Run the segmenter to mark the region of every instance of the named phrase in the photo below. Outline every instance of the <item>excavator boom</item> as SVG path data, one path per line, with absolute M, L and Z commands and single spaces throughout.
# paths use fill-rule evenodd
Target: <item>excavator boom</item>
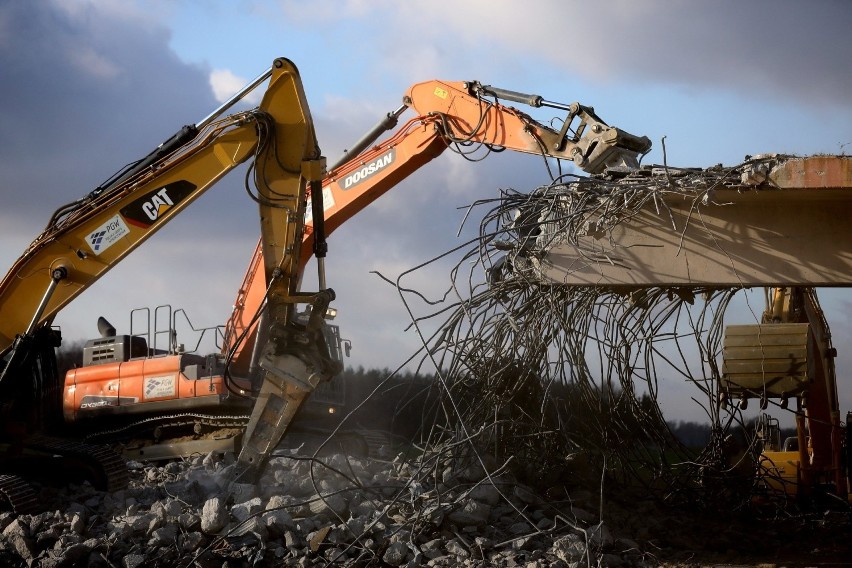
M 260 216 L 263 274 L 268 284 L 261 397 L 254 409 L 238 463 L 258 468 L 270 447 L 276 443 L 314 384 L 329 378 L 339 369 L 329 355 L 320 327 L 322 317 L 334 295 L 329 288 L 311 294 L 298 291 L 301 278 L 300 247 L 303 237 L 308 182 L 318 187 L 326 166 L 318 146 L 308 106 L 297 69 L 288 59 L 280 58 L 246 90 L 270 80 L 259 108 L 219 118 L 245 91 L 197 124 L 183 129 L 133 166 L 121 172 L 80 200 L 59 208 L 43 231 L 0 282 L 0 354 L 4 356 L 0 380 L 0 397 L 3 403 L 3 435 L 10 437 L 17 424 L 38 429 L 47 421 L 33 422 L 34 415 L 61 416 L 61 378 L 56 375 L 54 350 L 60 338 L 50 325 L 56 313 L 177 215 L 236 166 L 254 157 L 253 171 Z M 163 396 L 170 387 L 177 393 L 177 376 L 159 376 L 156 395 Z M 315 314 L 304 324 L 294 321 L 297 303 L 313 306 Z M 287 390 L 287 399 L 275 397 Z M 130 341 L 128 356 L 134 350 Z

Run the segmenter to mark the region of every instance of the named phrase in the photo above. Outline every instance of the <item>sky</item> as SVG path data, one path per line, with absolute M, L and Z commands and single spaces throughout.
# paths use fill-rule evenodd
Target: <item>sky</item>
M 680 166 L 734 165 L 748 155 L 771 152 L 803 155 L 848 153 L 852 143 L 852 33 L 852 5 L 846 0 L 704 0 L 618 0 L 592 3 L 569 0 L 394 0 L 30 0 L 0 0 L 0 266 L 11 266 L 57 208 L 86 194 L 125 164 L 141 157 L 184 125 L 200 121 L 234 91 L 267 69 L 275 57 L 286 56 L 298 65 L 323 153 L 331 162 L 389 111 L 398 107 L 409 85 L 431 79 L 470 80 L 543 96 L 546 100 L 591 105 L 606 122 L 654 141 L 645 163 L 662 163 L 661 140 L 665 136 L 668 164 Z M 396 368 L 420 345 L 398 295 L 371 272 L 393 277 L 456 245 L 465 206 L 508 187 L 527 192 L 549 180 L 540 159 L 505 152 L 474 164 L 448 153 L 427 165 L 329 236 L 328 281 L 337 294 L 338 324 L 354 346 L 347 365 Z M 257 213 L 237 174 L 228 177 L 60 313 L 55 320 L 70 341 L 97 336 L 96 319 L 101 314 L 126 334 L 130 309 L 168 304 L 186 310 L 195 326 L 214 326 L 226 320 L 258 235 Z M 823 306 L 833 327 L 840 377 L 852 366 L 850 313 L 852 294 L 837 289 L 823 296 Z M 665 395 L 667 417 L 689 420 L 695 413 L 684 385 L 674 383 Z M 441 270 L 415 274 L 407 283 L 430 294 L 439 294 L 448 283 Z M 840 384 L 843 409 L 852 409 L 852 385 Z M 309 271 L 304 289 L 317 287 Z M 530 113 L 544 123 L 555 115 Z

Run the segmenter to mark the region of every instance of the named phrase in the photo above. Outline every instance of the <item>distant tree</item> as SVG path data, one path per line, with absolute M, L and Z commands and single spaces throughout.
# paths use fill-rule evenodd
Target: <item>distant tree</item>
M 703 448 L 709 443 L 711 436 L 711 425 L 702 423 L 679 421 L 678 423 L 670 422 L 668 425 L 673 435 L 685 446 L 691 448 Z
M 56 350 L 57 364 L 57 368 L 60 380 L 63 380 L 68 371 L 75 368 L 81 367 L 83 363 L 83 350 L 85 343 L 84 341 L 74 341 L 72 342 L 63 342 L 62 346 Z

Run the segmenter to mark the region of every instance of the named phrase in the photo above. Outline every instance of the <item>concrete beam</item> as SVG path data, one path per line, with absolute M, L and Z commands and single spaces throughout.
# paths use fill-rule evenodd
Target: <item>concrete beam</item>
M 616 227 L 611 234 L 579 237 L 578 245 L 563 243 L 553 245 L 535 265 L 543 279 L 569 285 L 678 286 L 852 286 L 852 159 L 843 155 L 788 159 L 765 171 L 753 171 L 743 175 L 743 185 L 717 190 L 711 203 L 699 205 L 693 197 L 665 197 L 672 214 L 646 207 L 635 217 Z

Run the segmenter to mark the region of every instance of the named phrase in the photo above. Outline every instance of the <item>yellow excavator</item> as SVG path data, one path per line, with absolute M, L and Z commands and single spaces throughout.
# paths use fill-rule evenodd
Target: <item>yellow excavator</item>
M 783 410 L 794 404 L 796 436 L 781 441 L 779 421 L 764 413 L 758 423 L 758 434 L 762 447 L 758 467 L 758 500 L 818 501 L 828 505 L 831 498 L 846 502 L 850 500 L 850 460 L 849 449 L 852 445 L 852 413 L 841 416 L 834 361 L 837 356 L 826 319 L 813 287 L 771 287 L 760 324 L 727 326 L 725 330 L 720 394 L 724 403 L 736 403 L 744 407 L 750 399 L 757 399 L 761 409 L 766 409 L 772 398 Z
M 298 265 L 310 185 L 314 190 L 314 218 L 322 217 L 321 184 L 325 168 L 299 74 L 292 61 L 276 58 L 271 69 L 197 124 L 184 127 L 148 155 L 118 173 L 85 196 L 56 210 L 45 227 L 0 282 L 0 439 L 4 450 L 0 456 L 0 489 L 16 510 L 25 510 L 34 503 L 25 481 L 60 472 L 70 481 L 77 477 L 88 478 L 104 489 L 117 489 L 128 482 L 122 459 L 106 450 L 61 437 L 63 381 L 56 371 L 54 348 L 60 344 L 60 333 L 51 326 L 55 314 L 183 210 L 233 168 L 251 159 L 259 211 L 264 272 L 268 284 L 266 292 L 268 338 L 263 353 L 262 384 L 240 455 L 238 477 L 255 476 L 267 450 L 277 442 L 295 411 L 316 384 L 333 376 L 340 367 L 329 355 L 322 331 L 322 319 L 334 295 L 321 277 L 322 289 L 312 293 L 299 291 L 300 271 Z M 225 112 L 255 87 L 269 80 L 259 108 L 224 116 Z M 295 322 L 296 305 L 311 306 L 311 316 L 305 321 Z M 318 252 L 324 240 L 316 238 Z

